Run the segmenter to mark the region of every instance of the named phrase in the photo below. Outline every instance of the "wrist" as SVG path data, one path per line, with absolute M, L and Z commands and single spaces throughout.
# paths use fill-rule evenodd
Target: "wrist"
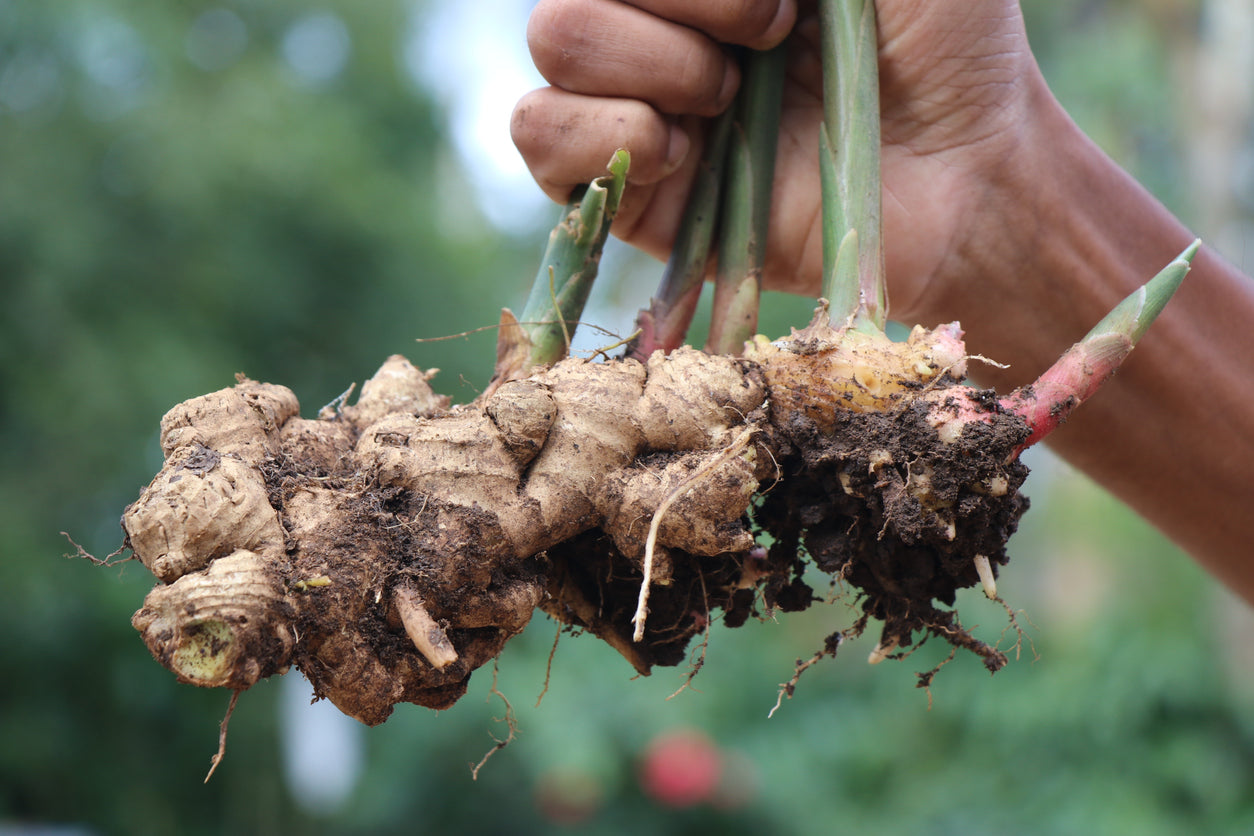
M 971 351 L 1013 365 L 1007 373 L 993 370 L 980 376 L 999 387 L 1028 383 L 1126 296 L 1176 256 L 1194 237 L 1077 127 L 1037 74 L 1026 89 L 1012 135 L 1002 138 L 1004 148 L 994 163 L 980 169 L 961 233 L 927 300 L 935 321 L 960 320 L 967 333 Z

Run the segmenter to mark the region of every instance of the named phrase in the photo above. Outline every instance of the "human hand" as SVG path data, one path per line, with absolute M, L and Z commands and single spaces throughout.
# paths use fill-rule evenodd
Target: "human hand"
M 769 48 L 794 32 L 784 95 L 765 282 L 770 288 L 817 295 L 822 264 L 817 142 L 822 109 L 817 5 L 803 0 L 692 4 L 665 0 L 540 0 L 530 20 L 528 39 L 536 65 L 552 86 L 530 93 L 519 102 L 513 117 L 513 138 L 539 184 L 552 199 L 564 201 L 572 187 L 600 175 L 614 149 L 625 146 L 633 153 L 629 185 L 613 230 L 618 237 L 662 259 L 668 254 L 701 151 L 708 118 L 724 110 L 735 94 L 741 76 L 725 44 Z M 1018 3 L 1003 0 L 882 0 L 877 5 L 879 23 L 886 261 L 894 316 L 907 319 L 927 319 L 930 299 L 940 299 L 963 274 L 964 253 L 976 242 L 1000 233 L 999 200 L 1018 160 L 1022 139 L 1044 85 L 1028 47 Z

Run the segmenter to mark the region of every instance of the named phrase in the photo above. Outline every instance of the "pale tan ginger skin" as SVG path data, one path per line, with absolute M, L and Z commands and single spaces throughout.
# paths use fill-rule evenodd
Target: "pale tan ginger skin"
M 506 383 L 486 403 L 442 411 L 424 376 L 401 358 L 392 358 L 364 390 L 361 402 L 324 421 L 299 420 L 290 391 L 247 381 L 172 409 L 166 466 L 122 520 L 134 553 L 169 586 L 154 590 L 146 607 L 163 615 L 135 619 L 154 655 L 188 681 L 241 688 L 295 660 L 325 694 L 352 715 L 376 723 L 395 700 L 422 698 L 404 680 L 422 680 L 433 689 L 452 688 L 524 626 L 544 594 L 540 580 L 501 580 L 505 568 L 589 528 L 600 525 L 630 554 L 641 554 L 652 510 L 696 463 L 681 457 L 658 473 L 635 465 L 644 451 L 717 452 L 765 401 L 765 389 L 739 361 L 686 350 L 668 359 L 599 365 L 571 359 L 529 380 Z M 398 630 L 430 620 L 444 631 L 477 630 L 471 650 L 460 647 L 427 660 L 413 645 L 409 657 L 382 659 L 353 630 L 331 630 L 300 642 L 317 645 L 307 658 L 285 638 L 251 664 L 209 660 L 180 668 L 181 644 L 203 632 L 197 624 L 247 621 L 264 635 L 279 635 L 260 625 L 314 603 L 333 611 L 340 626 L 375 617 Z M 699 554 L 745 549 L 753 540 L 741 521 L 760 477 L 772 471 L 749 451 L 729 461 L 672 508 L 659 543 Z M 387 543 L 360 530 L 364 491 L 402 489 L 413 497 L 411 554 L 389 554 Z M 248 616 L 221 608 L 243 576 L 209 574 L 202 568 L 238 549 L 247 549 L 270 568 L 276 600 Z M 293 484 L 278 514 L 257 465 L 282 452 L 337 473 L 355 474 L 355 491 L 305 478 Z M 221 598 L 200 599 L 202 583 L 219 584 Z M 399 599 L 392 588 L 399 573 L 411 584 Z M 378 694 L 364 707 L 356 698 L 363 688 Z M 316 577 L 329 581 L 313 588 L 303 580 Z
M 325 410 L 319 420 L 300 419 L 295 395 L 283 387 L 248 382 L 177 405 L 161 422 L 166 465 L 122 519 L 130 547 L 164 584 L 153 590 L 133 620 L 155 657 L 189 683 L 241 689 L 294 663 L 312 680 L 316 693 L 368 724 L 380 723 L 398 701 L 446 708 L 461 695 L 472 670 L 495 657 L 538 607 L 594 630 L 646 672 L 649 662 L 622 635 L 591 626 L 601 610 L 579 595 L 549 600 L 543 561 L 533 557 L 596 528 L 639 570 L 651 524 L 658 531 L 650 581 L 661 588 L 670 581 L 672 556 L 748 555 L 754 544 L 746 513 L 762 482 L 778 477 L 776 429 L 796 416 L 830 428 L 833 409 L 883 411 L 962 374 L 963 348 L 955 325 L 914 333 L 907 344 L 850 338 L 817 322 L 778 346 L 759 340 L 743 360 L 688 350 L 605 364 L 570 359 L 526 379 L 505 382 L 479 403 L 452 408 L 428 386 L 428 376 L 400 357 L 392 357 L 364 387 L 357 405 Z M 931 476 L 920 470 L 907 487 L 926 502 Z
M 892 342 L 882 334 L 869 335 L 859 332 L 834 329 L 827 322 L 826 310 L 821 308 L 809 326 L 785 339 L 773 341 L 759 335 L 748 347 L 746 358 L 761 365 L 771 391 L 772 405 L 778 423 L 782 416 L 794 413 L 804 415 L 825 431 L 831 431 L 834 410 L 840 409 L 862 412 L 886 412 L 905 399 L 917 398 L 923 388 L 965 379 L 967 358 L 957 322 L 944 325 L 930 331 L 916 325 L 905 342 Z
M 195 398 L 175 406 L 162 418 L 160 441 L 167 462 L 157 480 L 165 480 L 164 489 L 154 490 L 156 482 L 126 511 L 123 520 L 132 548 L 154 575 L 166 583 L 204 567 L 212 559 L 242 548 L 262 552 L 282 545 L 283 534 L 278 515 L 266 500 L 264 481 L 257 467 L 267 458 L 281 451 L 280 428 L 299 412 L 296 397 L 285 387 L 242 381 L 235 388 Z
M 685 349 L 667 358 L 658 353 L 644 365 L 631 361 L 605 365 L 570 359 L 531 379 L 503 384 L 484 405 L 457 409 L 432 421 L 401 413 L 392 414 L 367 429 L 356 448 L 357 459 L 385 486 L 405 488 L 459 506 L 492 509 L 504 537 L 508 557 L 525 558 L 596 525 L 625 545 L 639 540 L 641 553 L 649 517 L 625 517 L 608 497 L 621 492 L 649 494 L 660 504 L 654 484 L 668 481 L 667 474 L 641 473 L 631 465 L 645 451 L 716 451 L 733 439 L 732 428 L 740 426 L 765 403 L 765 387 L 752 381 L 738 361 Z M 757 484 L 753 483 L 730 513 L 719 495 L 718 506 L 707 510 L 701 501 L 691 502 L 689 514 L 678 514 L 662 545 L 703 553 L 734 551 L 748 541 L 745 530 L 713 536 L 702 514 L 740 519 Z M 740 469 L 751 480 L 758 466 Z M 648 510 L 648 502 L 639 501 L 641 514 Z

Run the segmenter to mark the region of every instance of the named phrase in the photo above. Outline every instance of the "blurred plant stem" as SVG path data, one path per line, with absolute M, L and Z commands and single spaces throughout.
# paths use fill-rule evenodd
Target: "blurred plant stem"
M 749 54 L 742 91 L 734 106 L 736 115 L 731 132 L 719 234 L 719 253 L 710 331 L 706 351 L 717 354 L 741 354 L 744 343 L 756 334 L 763 267 L 765 260 L 786 59 L 785 43 L 769 50 Z
M 683 344 L 702 291 L 718 221 L 728 143 L 737 106 L 734 102 L 711 126 L 677 235 L 656 296 L 651 301 L 649 309 L 641 311 L 636 320 L 640 335 L 632 346 L 630 355 L 642 360 L 658 349 L 668 353 Z

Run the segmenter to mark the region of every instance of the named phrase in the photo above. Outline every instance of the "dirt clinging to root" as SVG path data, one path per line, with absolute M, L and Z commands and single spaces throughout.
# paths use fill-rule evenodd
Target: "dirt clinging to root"
M 810 330 L 783 349 L 763 343 L 744 360 L 682 351 L 644 363 L 567 361 L 525 380 L 506 382 L 479 403 L 453 408 L 429 389 L 427 375 L 397 356 L 387 362 L 354 405 L 303 420 L 289 390 L 251 381 L 180 404 L 162 422 L 166 466 L 122 518 L 128 544 L 160 580 L 132 621 L 155 656 L 187 683 L 240 689 L 295 664 L 318 694 L 369 725 L 382 722 L 400 701 L 444 709 L 463 695 L 472 671 L 495 658 L 537 610 L 607 641 L 640 672 L 685 662 L 689 643 L 718 616 L 731 627 L 772 610 L 798 611 L 818 600 L 803 578 L 809 564 L 855 589 L 864 614 L 883 623 L 881 646 L 905 648 L 928 634 L 973 651 L 994 671 L 1006 658 L 962 629 L 953 608 L 956 589 L 978 585 L 977 554 L 994 567 L 1006 563 L 1005 543 L 1028 504 L 1018 490 L 1028 472 L 1014 455 L 1029 431 L 990 395 L 961 386 L 961 349 L 925 331 L 906 348 L 858 347 L 850 351 Z M 858 378 L 867 350 L 892 354 L 905 371 Z M 841 363 L 853 365 L 847 382 L 834 384 Z M 814 393 L 800 392 L 797 380 L 821 382 Z M 648 566 L 648 599 L 640 604 Z
M 834 435 L 821 434 L 812 423 L 799 418 L 786 427 L 791 453 L 784 458 L 791 475 L 765 497 L 757 518 L 764 529 L 788 543 L 800 543 L 818 568 L 858 589 L 864 614 L 883 623 L 881 646 L 906 648 L 913 645 L 915 633 L 936 635 L 978 653 L 992 671 L 1007 661 L 1000 652 L 979 642 L 956 625 L 953 607 L 957 590 L 981 583 L 972 557 L 983 554 L 994 567 L 1008 563 L 1005 547 L 1029 501 L 1018 490 L 1029 471 L 1016 459 L 1006 460 L 1028 434 L 1020 420 L 1003 414 L 995 423 L 968 423 L 959 441 L 943 447 L 925 443 L 936 436 L 923 405 L 914 403 L 899 414 L 855 413 L 840 417 Z

